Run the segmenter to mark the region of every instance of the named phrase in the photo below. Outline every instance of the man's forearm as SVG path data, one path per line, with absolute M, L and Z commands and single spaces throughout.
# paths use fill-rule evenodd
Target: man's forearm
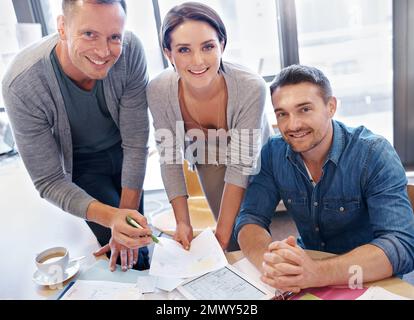
M 137 210 L 139 207 L 140 202 L 141 198 L 142 190 L 138 190 L 126 188 L 123 188 L 122 190 L 120 203 L 119 208 L 124 209 L 128 209 Z
M 92 201 L 89 205 L 87 210 L 86 219 L 89 221 L 94 222 L 103 226 L 110 228 L 112 223 L 113 217 L 117 212 L 117 208 L 104 204 L 98 201 Z M 120 204 L 119 209 L 130 209 L 137 210 L 141 196 L 141 190 L 136 190 L 124 188 L 122 191 Z
M 373 245 L 368 244 L 357 248 L 347 254 L 319 261 L 321 271 L 322 281 L 321 285 L 345 285 L 349 283 L 350 279 L 357 279 L 360 277 L 364 283 L 384 279 L 392 276 L 393 272 L 391 264 L 388 258 L 385 254 L 383 250 Z
M 269 244 L 273 241 L 269 233 L 263 228 L 257 225 L 251 224 L 246 224 L 240 231 L 238 237 L 238 241 L 241 249 L 245 257 L 252 263 L 262 272 L 263 255 L 268 249 Z
M 112 218 L 116 212 L 116 208 L 114 208 L 108 205 L 106 205 L 98 201 L 92 201 L 88 207 L 86 217 L 88 221 L 97 223 L 108 228 L 112 227 L 111 226 Z

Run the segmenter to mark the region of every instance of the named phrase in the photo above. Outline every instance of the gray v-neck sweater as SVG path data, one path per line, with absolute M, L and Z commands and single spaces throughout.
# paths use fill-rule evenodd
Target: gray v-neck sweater
M 18 149 L 22 159 L 36 188 L 42 197 L 69 213 L 85 218 L 88 206 L 94 199 L 83 190 L 72 183 L 72 165 L 73 151 L 70 127 L 62 96 L 50 58 L 51 53 L 58 41 L 58 34 L 46 38 L 24 50 L 16 56 L 3 79 L 2 88 L 7 113 L 9 117 Z M 134 189 L 142 189 L 145 174 L 146 162 L 148 150 L 147 146 L 149 129 L 147 103 L 145 91 L 148 81 L 146 61 L 142 45 L 138 38 L 130 32 L 125 32 L 122 54 L 103 82 L 105 97 L 110 114 L 120 131 L 124 156 L 122 174 L 122 186 Z
M 271 130 L 264 112 L 267 91 L 264 80 L 258 75 L 253 73 L 241 66 L 229 63 L 224 63 L 224 76 L 228 92 L 227 115 L 227 125 L 230 131 L 230 140 L 226 148 L 226 158 L 224 162 L 226 166 L 225 182 L 244 188 L 247 187 L 249 176 L 245 173 L 250 171 L 250 163 L 242 161 L 238 164 L 229 160 L 229 154 L 240 154 L 241 159 L 247 159 L 260 154 L 261 144 L 267 140 L 271 134 Z M 182 165 L 185 157 L 192 165 L 194 161 L 185 149 L 185 131 L 179 103 L 178 90 L 179 76 L 174 70 L 166 70 L 148 84 L 147 93 L 148 105 L 153 117 L 155 132 L 155 138 L 159 152 L 162 157 L 161 162 L 161 174 L 169 201 L 181 196 L 188 196 Z M 242 145 L 240 137 L 241 129 L 257 129 L 261 135 L 254 145 Z

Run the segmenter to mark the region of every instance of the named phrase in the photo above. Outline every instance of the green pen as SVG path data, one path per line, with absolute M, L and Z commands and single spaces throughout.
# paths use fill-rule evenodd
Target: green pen
M 126 218 L 127 223 L 131 226 L 136 228 L 143 229 L 143 227 L 136 222 L 132 217 L 128 216 Z M 156 236 L 152 235 L 151 236 L 151 237 L 154 243 L 161 245 L 162 245 L 158 238 Z

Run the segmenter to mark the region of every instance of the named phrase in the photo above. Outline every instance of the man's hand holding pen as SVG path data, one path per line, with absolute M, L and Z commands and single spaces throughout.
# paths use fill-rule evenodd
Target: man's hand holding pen
M 138 261 L 139 254 L 138 252 L 139 248 L 150 245 L 152 242 L 152 230 L 148 227 L 146 218 L 137 211 L 136 210 L 122 209 L 116 209 L 116 214 L 113 214 L 110 225 L 112 236 L 109 243 L 93 254 L 96 256 L 100 256 L 105 254 L 110 251 L 111 255 L 109 265 L 112 272 L 116 270 L 116 264 L 119 256 L 121 260 L 121 267 L 124 272 L 136 265 Z M 139 228 L 133 226 L 126 221 L 127 217 L 133 218 L 141 227 Z

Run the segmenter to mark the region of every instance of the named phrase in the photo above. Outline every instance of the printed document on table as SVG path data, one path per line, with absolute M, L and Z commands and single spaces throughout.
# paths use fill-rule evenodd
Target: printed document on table
M 149 274 L 153 276 L 157 276 L 175 278 L 188 278 L 200 276 L 209 272 L 219 270 L 228 264 L 227 260 L 221 247 L 211 229 L 205 229 L 198 237 L 193 240 L 189 251 L 184 250 L 179 242 L 164 238 L 159 238 L 163 246 L 155 246 L 150 269 Z
M 145 275 L 147 276 L 139 276 L 137 281 L 137 285 L 141 292 L 145 294 L 146 293 L 154 293 L 156 288 L 163 290 L 167 292 L 171 292 L 184 282 L 184 279 L 177 278 L 156 277 L 158 276 Z
M 141 293 L 135 284 L 124 283 L 103 281 L 97 281 L 77 280 L 74 284 L 63 296 L 60 300 L 139 300 L 143 298 Z
M 275 290 L 274 288 L 261 281 L 261 278 L 260 280 L 262 274 L 260 272 L 247 258 L 244 258 L 239 261 L 233 264 L 233 268 L 234 267 L 248 276 L 253 280 L 259 283 L 263 286 L 270 292 L 274 292 Z

